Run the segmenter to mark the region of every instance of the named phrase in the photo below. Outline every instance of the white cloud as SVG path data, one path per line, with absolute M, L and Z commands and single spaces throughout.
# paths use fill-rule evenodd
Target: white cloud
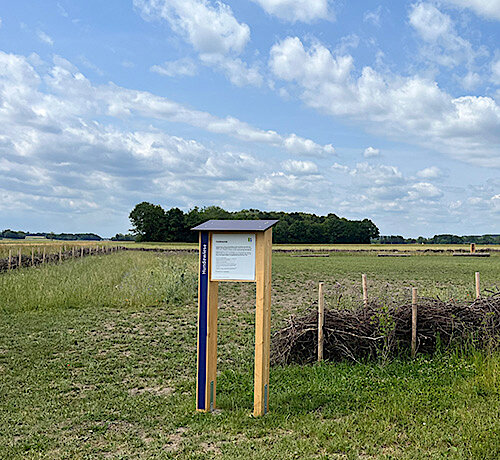
M 234 58 L 221 55 L 202 55 L 201 59 L 204 64 L 211 66 L 219 70 L 226 75 L 230 82 L 236 86 L 261 86 L 263 81 L 261 74 L 256 66 L 249 66 L 239 58 Z
M 496 85 L 500 85 L 500 58 L 499 57 L 498 59 L 491 63 L 491 81 Z
M 178 60 L 172 61 L 167 61 L 160 65 L 154 65 L 150 67 L 151 71 L 162 75 L 170 77 L 181 76 L 194 76 L 197 72 L 197 66 L 195 62 L 189 58 L 183 58 Z
M 319 19 L 333 19 L 334 17 L 333 13 L 329 10 L 328 0 L 252 0 L 259 4 L 268 14 L 273 15 L 283 20 L 293 22 L 302 22 L 309 23 Z
M 464 89 L 468 90 L 472 90 L 478 87 L 482 81 L 482 78 L 478 73 L 469 71 L 461 80 L 461 85 Z
M 380 150 L 372 147 L 370 146 L 364 150 L 364 157 L 367 158 L 379 156 L 380 152 Z
M 442 196 L 443 194 L 441 190 L 440 190 L 434 185 L 427 182 L 418 182 L 412 186 L 408 194 L 410 200 L 427 199 L 434 199 Z
M 48 130 L 54 121 L 51 114 L 58 113 L 54 117 L 69 117 L 73 118 L 92 117 L 102 115 L 124 117 L 139 116 L 187 124 L 214 133 L 230 135 L 245 142 L 266 144 L 280 148 L 292 154 L 320 156 L 334 154 L 334 147 L 330 144 L 322 145 L 293 134 L 283 136 L 272 130 L 262 130 L 232 117 L 220 118 L 204 112 L 191 109 L 165 98 L 146 92 L 131 90 L 114 85 L 93 86 L 77 68 L 69 62 L 56 56 L 53 65 L 47 74 L 39 74 L 26 58 L 0 52 L 0 90 L 3 99 L 11 109 L 9 116 L 20 122 L 41 125 L 46 124 Z M 43 96 L 38 90 L 38 85 L 43 80 L 52 94 Z
M 500 20 L 500 0 L 445 0 L 446 3 L 462 8 L 469 8 L 477 14 L 485 18 L 489 19 L 493 19 Z
M 134 0 L 134 4 L 146 18 L 155 19 L 160 18 L 166 20 L 172 29 L 184 37 L 200 54 L 216 54 L 241 53 L 250 39 L 250 30 L 247 24 L 237 22 L 230 7 L 224 3 L 218 2 L 214 5 L 205 0 Z
M 54 42 L 52 38 L 44 32 L 40 30 L 38 30 L 37 33 L 39 40 L 51 46 L 53 46 Z
M 284 139 L 284 147 L 291 153 L 299 155 L 311 155 L 315 156 L 332 155 L 336 152 L 334 148 L 331 144 L 324 145 L 320 145 L 311 140 L 300 137 L 295 134 L 291 134 L 291 135 Z
M 487 166 L 500 166 L 500 108 L 491 97 L 466 96 L 454 98 L 440 88 L 436 82 L 418 76 L 408 77 L 388 73 L 382 74 L 367 66 L 355 73 L 354 59 L 349 55 L 334 55 L 324 46 L 317 43 L 306 49 L 298 37 L 289 37 L 273 45 L 270 54 L 269 67 L 276 77 L 290 83 L 290 89 L 298 87 L 301 97 L 308 106 L 337 117 L 349 118 L 363 124 L 371 131 L 434 149 L 465 161 Z
M 349 171 L 349 167 L 345 165 L 340 164 L 336 162 L 332 165 L 332 169 L 338 171 L 344 172 L 348 172 Z
M 261 86 L 263 79 L 259 72 L 258 66 L 246 64 L 239 56 L 244 50 L 250 39 L 250 29 L 247 24 L 238 22 L 229 6 L 219 1 L 214 4 L 206 0 L 134 0 L 134 5 L 142 14 L 148 20 L 160 19 L 166 21 L 172 30 L 184 38 L 199 53 L 202 63 L 222 72 L 235 86 Z M 154 66 L 154 71 L 173 73 L 169 65 L 165 66 Z
M 294 174 L 313 174 L 318 172 L 318 168 L 316 164 L 310 161 L 288 160 L 284 162 L 283 161 L 282 165 L 285 171 Z
M 382 8 L 380 5 L 374 10 L 369 10 L 364 13 L 363 17 L 363 21 L 366 22 L 371 23 L 374 25 L 378 27 L 380 26 L 380 20 Z
M 434 179 L 439 177 L 442 175 L 441 171 L 438 167 L 434 166 L 433 166 L 426 168 L 417 172 L 417 176 L 424 179 Z
M 429 62 L 434 62 L 442 66 L 453 68 L 465 62 L 469 69 L 477 57 L 486 55 L 487 51 L 483 48 L 475 51 L 470 42 L 459 36 L 449 15 L 443 13 L 430 3 L 421 2 L 412 5 L 409 17 L 410 23 L 426 44 L 421 51 L 422 56 Z

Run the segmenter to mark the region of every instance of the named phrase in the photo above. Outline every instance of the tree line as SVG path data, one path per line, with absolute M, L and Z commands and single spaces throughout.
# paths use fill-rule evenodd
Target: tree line
M 273 242 L 278 243 L 349 243 L 368 244 L 370 240 L 379 236 L 379 231 L 376 225 L 369 219 L 357 220 L 348 220 L 331 213 L 325 216 L 319 216 L 314 214 L 301 212 L 267 212 L 254 209 L 248 209 L 232 212 L 216 206 L 212 206 L 201 208 L 195 207 L 185 213 L 179 208 L 172 208 L 165 210 L 159 205 L 155 205 L 147 202 L 143 202 L 136 205 L 129 215 L 132 225 L 132 231 L 137 241 L 196 242 L 198 238 L 197 232 L 190 231 L 190 229 L 210 219 L 248 220 L 259 219 L 278 219 L 279 221 L 273 230 Z
M 92 233 L 61 233 L 47 232 L 33 233 L 21 231 L 14 231 L 10 229 L 7 229 L 0 232 L 0 238 L 11 239 L 24 239 L 27 237 L 42 237 L 47 239 L 62 240 L 75 241 L 79 240 L 92 241 L 99 241 L 103 238 L 96 234 Z

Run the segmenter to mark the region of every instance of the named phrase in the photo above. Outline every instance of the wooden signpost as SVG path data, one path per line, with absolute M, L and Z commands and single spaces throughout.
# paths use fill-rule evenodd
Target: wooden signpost
M 218 283 L 227 281 L 256 282 L 256 308 L 254 398 L 254 416 L 262 416 L 268 412 L 269 396 L 270 342 L 271 293 L 272 228 L 278 220 L 211 220 L 191 229 L 199 232 L 199 252 L 200 256 L 198 300 L 199 313 L 198 322 L 198 342 L 197 387 L 196 410 L 205 412 L 212 411 L 216 408 L 217 335 Z

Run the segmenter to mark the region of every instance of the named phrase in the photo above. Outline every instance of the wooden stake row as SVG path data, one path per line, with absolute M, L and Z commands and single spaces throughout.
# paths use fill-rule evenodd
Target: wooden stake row
M 91 247 L 88 247 L 88 254 L 90 255 L 102 253 L 105 254 L 111 252 L 116 252 L 122 248 L 115 246 L 110 247 L 104 246 L 96 246 L 95 248 Z M 9 249 L 7 267 L 10 271 L 13 267 L 13 254 L 12 249 Z M 42 252 L 42 265 L 46 263 L 47 256 L 45 247 L 43 247 L 43 251 L 40 251 L 40 247 L 37 247 L 37 256 Z M 58 263 L 61 263 L 63 259 L 63 253 L 67 252 L 66 246 L 64 246 L 59 248 L 58 257 Z M 17 268 L 22 268 L 22 252 L 21 248 L 18 248 L 17 261 Z M 33 246 L 31 249 L 31 266 L 35 266 L 35 249 Z M 75 259 L 75 255 L 78 255 L 75 247 L 72 247 L 71 252 L 71 257 Z M 85 252 L 85 247 L 81 246 L 80 251 L 80 257 L 83 257 Z
M 318 292 L 318 341 L 317 352 L 318 362 L 323 361 L 324 339 L 324 283 L 320 281 Z M 417 322 L 418 310 L 417 306 L 418 292 L 417 288 L 413 287 L 412 290 L 412 322 L 411 345 L 411 356 L 413 359 L 416 355 L 417 347 Z M 362 279 L 363 301 L 365 307 L 368 307 L 368 299 L 367 278 L 366 274 L 362 274 Z M 476 299 L 480 299 L 480 273 L 475 271 L 475 279 Z

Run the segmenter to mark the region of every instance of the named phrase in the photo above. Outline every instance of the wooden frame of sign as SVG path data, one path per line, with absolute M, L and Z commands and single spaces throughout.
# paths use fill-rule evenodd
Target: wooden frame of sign
M 256 282 L 255 368 L 254 377 L 254 416 L 262 416 L 268 412 L 269 402 L 270 334 L 271 309 L 272 228 L 278 220 L 234 220 L 230 221 L 220 220 L 211 220 L 191 229 L 199 232 L 199 252 L 200 256 L 199 271 L 198 306 L 198 343 L 196 409 L 203 412 L 213 411 L 216 407 L 217 339 L 218 283 L 226 281 L 249 282 Z

